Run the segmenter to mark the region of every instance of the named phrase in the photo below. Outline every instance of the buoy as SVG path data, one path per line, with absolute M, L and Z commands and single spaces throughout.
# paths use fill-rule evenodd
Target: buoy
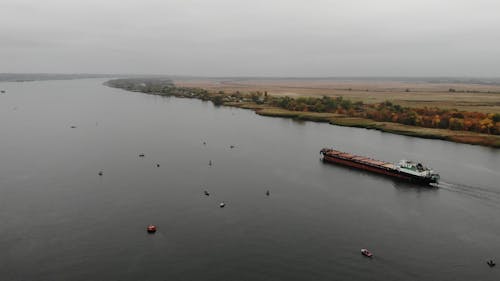
M 209 166 L 212 166 L 212 162 L 213 161 L 209 160 Z
M 99 171 L 98 175 L 101 176 L 103 175 L 103 171 Z
M 222 203 L 221 202 L 219 206 L 221 207 L 219 208 L 224 208 L 225 207 L 225 203 L 223 202 Z
M 203 145 L 206 145 L 206 142 L 203 142 Z
M 160 164 L 156 164 L 156 167 L 160 167 Z
M 270 191 L 268 189 L 266 192 L 267 197 L 268 196 L 270 195 Z
M 205 190 L 204 193 L 207 197 L 208 196 L 211 194 L 209 192 Z
M 232 150 L 235 146 L 234 145 L 230 145 L 230 147 Z
M 150 233 L 155 233 L 157 229 L 158 228 L 154 225 L 149 225 L 147 228 L 147 232 Z

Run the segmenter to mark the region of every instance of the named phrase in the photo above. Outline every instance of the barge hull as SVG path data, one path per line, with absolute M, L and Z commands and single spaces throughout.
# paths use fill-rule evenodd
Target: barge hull
M 362 162 L 356 162 L 352 160 L 347 159 L 343 159 L 334 155 L 329 155 L 326 153 L 322 153 L 323 155 L 322 161 L 326 162 L 336 164 L 353 168 L 367 171 L 402 180 L 420 184 L 428 185 L 435 182 L 429 178 L 424 178 L 401 172 L 396 169 L 388 167 L 386 164 L 385 166 L 379 165 L 369 165 Z

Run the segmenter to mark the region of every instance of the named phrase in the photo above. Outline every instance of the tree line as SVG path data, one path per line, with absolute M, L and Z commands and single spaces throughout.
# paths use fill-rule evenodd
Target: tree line
M 295 99 L 288 97 L 273 97 L 269 102 L 271 105 L 294 111 L 328 112 L 342 114 L 352 117 L 358 117 L 365 118 L 377 121 L 398 123 L 409 125 L 431 128 L 437 128 L 464 131 L 470 131 L 489 134 L 500 135 L 500 114 L 485 113 L 477 112 L 459 111 L 455 109 L 443 109 L 435 107 L 412 108 L 403 106 L 387 101 L 381 103 L 371 104 L 365 104 L 361 101 L 353 102 L 342 97 L 333 97 L 324 96 L 321 98 L 309 97 L 307 98 L 303 97 Z

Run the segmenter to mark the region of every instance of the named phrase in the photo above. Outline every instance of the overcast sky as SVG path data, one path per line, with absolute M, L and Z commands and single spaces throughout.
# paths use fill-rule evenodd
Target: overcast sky
M 494 0 L 279 0 L 35 0 L 0 0 L 0 72 L 105 73 L 134 73 L 221 76 L 479 76 L 500 77 L 500 0 Z

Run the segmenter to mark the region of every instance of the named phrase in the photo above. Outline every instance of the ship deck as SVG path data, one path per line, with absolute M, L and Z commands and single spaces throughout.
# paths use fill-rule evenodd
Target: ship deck
M 396 169 L 394 165 L 394 164 L 387 162 L 377 160 L 366 157 L 361 156 L 343 152 L 331 149 L 327 149 L 329 150 L 324 151 L 324 155 L 339 158 L 350 161 L 356 162 L 362 164 L 389 170 L 394 170 Z

